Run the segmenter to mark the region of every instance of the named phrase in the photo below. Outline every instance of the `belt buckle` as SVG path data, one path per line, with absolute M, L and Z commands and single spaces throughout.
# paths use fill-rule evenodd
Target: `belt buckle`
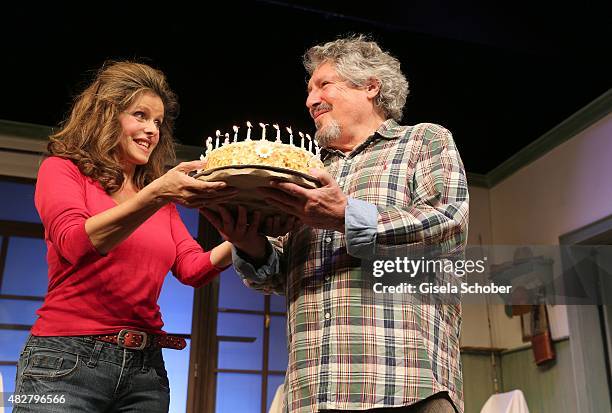
M 124 329 L 118 333 L 117 338 L 117 345 L 123 348 L 137 350 L 142 350 L 146 347 L 148 339 L 148 334 L 144 332 L 134 330 Z M 134 336 L 141 336 L 142 340 L 141 344 L 137 346 L 127 346 L 125 343 L 125 337 L 128 333 Z

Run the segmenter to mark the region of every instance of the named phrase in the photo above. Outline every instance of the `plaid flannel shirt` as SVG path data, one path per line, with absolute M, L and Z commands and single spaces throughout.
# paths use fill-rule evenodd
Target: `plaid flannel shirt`
M 234 265 L 247 286 L 267 292 L 281 293 L 287 296 L 288 365 L 285 383 L 287 412 L 315 412 L 321 409 L 357 410 L 410 405 L 439 392 L 447 392 L 459 412 L 463 412 L 463 390 L 459 343 L 461 305 L 425 304 L 407 299 L 393 300 L 375 298 L 367 285 L 363 263 L 374 258 L 394 256 L 401 246 L 434 246 L 444 253 L 461 252 L 467 241 L 468 209 L 468 190 L 464 168 L 449 130 L 433 124 L 402 126 L 388 119 L 376 133 L 348 154 L 333 150 L 321 152 L 325 166 L 349 198 L 345 221 L 345 234 L 329 230 L 304 228 L 272 241 L 273 249 L 266 264 L 256 269 L 234 249 Z

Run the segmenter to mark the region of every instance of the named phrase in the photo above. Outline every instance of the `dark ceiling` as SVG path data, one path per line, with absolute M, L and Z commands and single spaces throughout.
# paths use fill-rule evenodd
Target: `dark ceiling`
M 0 118 L 53 126 L 64 118 L 72 98 L 89 82 L 94 71 L 107 59 L 135 59 L 149 63 L 165 71 L 182 104 L 175 135 L 182 144 L 199 145 L 217 129 L 230 131 L 232 125 L 247 121 L 276 123 L 307 131 L 314 129 L 304 107 L 306 75 L 301 65 L 301 56 L 307 47 L 349 33 L 367 33 L 400 59 L 412 89 L 404 113 L 404 123 L 436 122 L 452 130 L 468 172 L 484 174 L 609 89 L 611 85 L 610 43 L 612 26 L 610 1 L 584 1 L 566 6 L 559 3 L 519 5 L 516 1 L 503 6 L 497 2 L 416 1 L 378 0 L 369 2 L 329 1 L 222 1 L 197 7 L 170 2 L 100 3 L 93 8 L 54 2 L 39 4 L 27 2 L 2 6 L 0 79 L 2 91 Z

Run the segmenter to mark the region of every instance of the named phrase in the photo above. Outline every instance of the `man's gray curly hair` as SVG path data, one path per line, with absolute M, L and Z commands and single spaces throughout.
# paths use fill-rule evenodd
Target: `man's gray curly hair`
M 303 56 L 303 64 L 310 76 L 318 66 L 327 62 L 334 64 L 336 71 L 343 77 L 358 87 L 364 87 L 373 79 L 380 83 L 380 91 L 376 99 L 376 104 L 383 112 L 387 118 L 392 118 L 398 121 L 402 119 L 402 110 L 409 92 L 408 81 L 401 71 L 399 60 L 381 49 L 376 42 L 368 40 L 363 34 L 340 39 L 311 47 Z

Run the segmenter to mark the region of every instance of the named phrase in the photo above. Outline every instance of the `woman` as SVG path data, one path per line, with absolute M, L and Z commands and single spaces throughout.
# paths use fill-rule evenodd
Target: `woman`
M 123 411 L 168 412 L 169 388 L 161 348 L 183 348 L 184 340 L 166 336 L 157 302 L 165 275 L 170 270 L 183 283 L 197 287 L 203 285 L 231 263 L 231 244 L 226 242 L 205 253 L 192 238 L 179 217 L 174 201 L 190 207 L 200 207 L 206 203 L 223 202 L 236 193 L 222 183 L 207 183 L 191 178 L 187 172 L 204 167 L 200 161 L 182 163 L 164 174 L 164 166 L 174 159 L 172 128 L 179 107 L 163 73 L 146 65 L 120 61 L 102 68 L 93 82 L 76 100 L 69 117 L 59 132 L 51 136 L 48 148 L 51 155 L 41 165 L 36 186 L 35 203 L 43 222 L 48 250 L 49 283 L 48 292 L 19 361 L 17 373 L 16 395 L 51 395 L 59 411 Z M 29 401 L 14 411 L 47 411 L 48 405 Z

